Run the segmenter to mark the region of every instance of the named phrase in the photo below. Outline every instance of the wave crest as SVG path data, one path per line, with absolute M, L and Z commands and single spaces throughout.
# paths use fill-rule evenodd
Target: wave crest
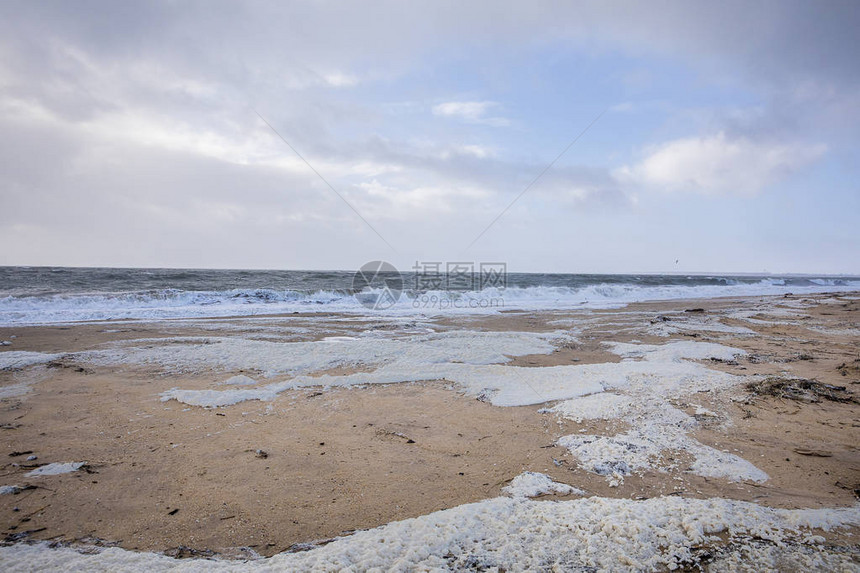
M 86 293 L 19 296 L 10 295 L 0 299 L 0 324 L 36 324 L 124 319 L 155 319 L 270 314 L 298 312 L 369 312 L 350 291 L 337 289 L 305 291 L 290 289 L 281 290 L 265 288 L 204 291 L 168 288 L 157 290 L 111 293 Z M 599 282 L 577 286 L 510 286 L 506 288 L 489 288 L 479 291 L 427 291 L 405 290 L 396 305 L 383 312 L 403 314 L 428 313 L 451 310 L 483 312 L 504 309 L 536 310 L 574 308 L 609 308 L 639 301 L 782 294 L 791 291 L 798 293 L 853 290 L 860 289 L 860 280 L 824 278 L 770 278 L 747 282 L 727 277 L 707 277 L 706 284 L 672 284 L 678 281 L 667 277 L 663 285 L 651 277 L 645 282 Z M 368 288 L 362 295 L 371 296 L 379 292 Z

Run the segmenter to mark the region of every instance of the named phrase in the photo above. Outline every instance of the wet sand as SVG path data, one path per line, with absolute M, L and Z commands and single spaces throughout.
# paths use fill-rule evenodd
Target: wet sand
M 850 506 L 856 503 L 860 477 L 860 406 L 857 402 L 807 402 L 750 393 L 743 385 L 727 391 L 674 396 L 671 405 L 692 415 L 703 408 L 718 415 L 712 422 L 705 415 L 693 436 L 703 444 L 741 456 L 771 476 L 765 483 L 702 477 L 685 470 L 682 451 L 675 471 L 636 471 L 615 488 L 603 476 L 584 470 L 556 440 L 575 433 L 613 435 L 627 428 L 624 420 L 573 422 L 543 410 L 552 403 L 502 408 L 464 394 L 448 381 L 287 390 L 271 402 L 250 401 L 215 409 L 161 401 L 158 394 L 176 387 L 202 390 L 235 373 L 258 377 L 257 371 L 199 370 L 179 373 L 156 364 L 101 366 L 74 356 L 60 356 L 45 364 L 0 371 L 0 485 L 36 486 L 14 495 L 0 495 L 0 527 L 9 541 L 37 539 L 109 544 L 186 556 L 194 554 L 248 555 L 247 548 L 266 556 L 344 534 L 500 495 L 502 488 L 523 471 L 536 471 L 597 496 L 642 499 L 665 495 L 732 498 L 782 508 Z M 377 331 L 396 338 L 420 329 L 539 332 L 576 329 L 576 342 L 563 344 L 550 354 L 517 356 L 510 365 L 529 367 L 617 362 L 621 357 L 606 350 L 605 341 L 663 344 L 673 340 L 709 341 L 745 350 L 748 354 L 733 361 L 707 361 L 707 367 L 737 375 L 799 377 L 844 387 L 856 397 L 860 391 L 860 296 L 847 294 L 640 303 L 612 311 L 504 312 L 497 315 L 416 319 L 415 324 L 318 314 L 247 318 L 104 322 L 78 325 L 0 328 L 0 339 L 13 342 L 0 350 L 65 354 L 124 345 L 172 344 L 175 337 L 226 336 L 288 342 Z M 28 478 L 25 474 L 43 463 L 86 461 L 80 472 Z M 857 544 L 857 531 L 827 533 L 831 544 Z

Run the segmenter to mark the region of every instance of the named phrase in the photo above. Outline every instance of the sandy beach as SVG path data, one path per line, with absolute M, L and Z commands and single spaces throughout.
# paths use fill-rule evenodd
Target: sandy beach
M 403 317 L 305 314 L 208 319 L 124 321 L 0 328 L 0 339 L 11 343 L 0 350 L 0 435 L 3 461 L 0 521 L 8 545 L 0 551 L 0 563 L 33 558 L 26 550 L 58 555 L 101 547 L 166 554 L 189 566 L 204 558 L 262 564 L 272 555 L 308 557 L 322 551 L 348 550 L 354 533 L 487 500 L 533 498 L 532 504 L 622 501 L 668 507 L 697 500 L 733 500 L 781 510 L 846 508 L 840 528 L 807 528 L 818 540 L 788 533 L 785 540 L 748 530 L 717 527 L 713 537 L 689 541 L 690 556 L 674 561 L 655 542 L 658 568 L 699 565 L 717 570 L 743 551 L 776 551 L 785 563 L 859 567 L 857 494 L 860 489 L 860 419 L 857 388 L 860 381 L 860 297 L 856 292 L 640 303 L 613 310 L 510 312 L 476 316 Z M 523 494 L 514 487 L 535 479 L 543 485 Z M 483 565 L 517 567 L 490 559 Z M 573 548 L 559 541 L 559 553 Z

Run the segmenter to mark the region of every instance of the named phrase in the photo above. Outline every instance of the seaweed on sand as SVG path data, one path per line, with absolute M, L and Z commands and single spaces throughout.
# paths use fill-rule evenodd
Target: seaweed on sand
M 856 397 L 843 386 L 838 386 L 822 383 L 816 380 L 797 378 L 767 377 L 765 379 L 747 384 L 746 389 L 755 395 L 775 397 L 813 403 L 820 402 L 822 399 L 842 403 L 860 403 Z

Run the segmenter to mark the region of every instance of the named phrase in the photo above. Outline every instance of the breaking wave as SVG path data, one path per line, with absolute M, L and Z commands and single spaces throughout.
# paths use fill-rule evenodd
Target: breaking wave
M 151 319 L 240 316 L 291 313 L 324 312 L 423 314 L 436 314 L 440 312 L 497 312 L 501 310 L 531 310 L 585 308 L 612 308 L 639 301 L 722 297 L 860 290 L 860 278 L 773 277 L 750 279 L 731 277 L 682 277 L 667 275 L 629 276 L 559 275 L 510 275 L 507 288 L 490 288 L 473 291 L 421 291 L 405 289 L 394 306 L 374 312 L 361 304 L 361 299 L 377 295 L 379 290 L 367 289 L 356 296 L 349 288 L 323 289 L 273 289 L 269 288 L 212 290 L 191 290 L 172 288 L 125 292 L 57 292 L 53 290 L 36 294 L 0 292 L 0 325 L 37 324 L 126 319 Z M 540 281 L 547 284 L 527 284 Z M 571 286 L 560 286 L 565 281 Z

